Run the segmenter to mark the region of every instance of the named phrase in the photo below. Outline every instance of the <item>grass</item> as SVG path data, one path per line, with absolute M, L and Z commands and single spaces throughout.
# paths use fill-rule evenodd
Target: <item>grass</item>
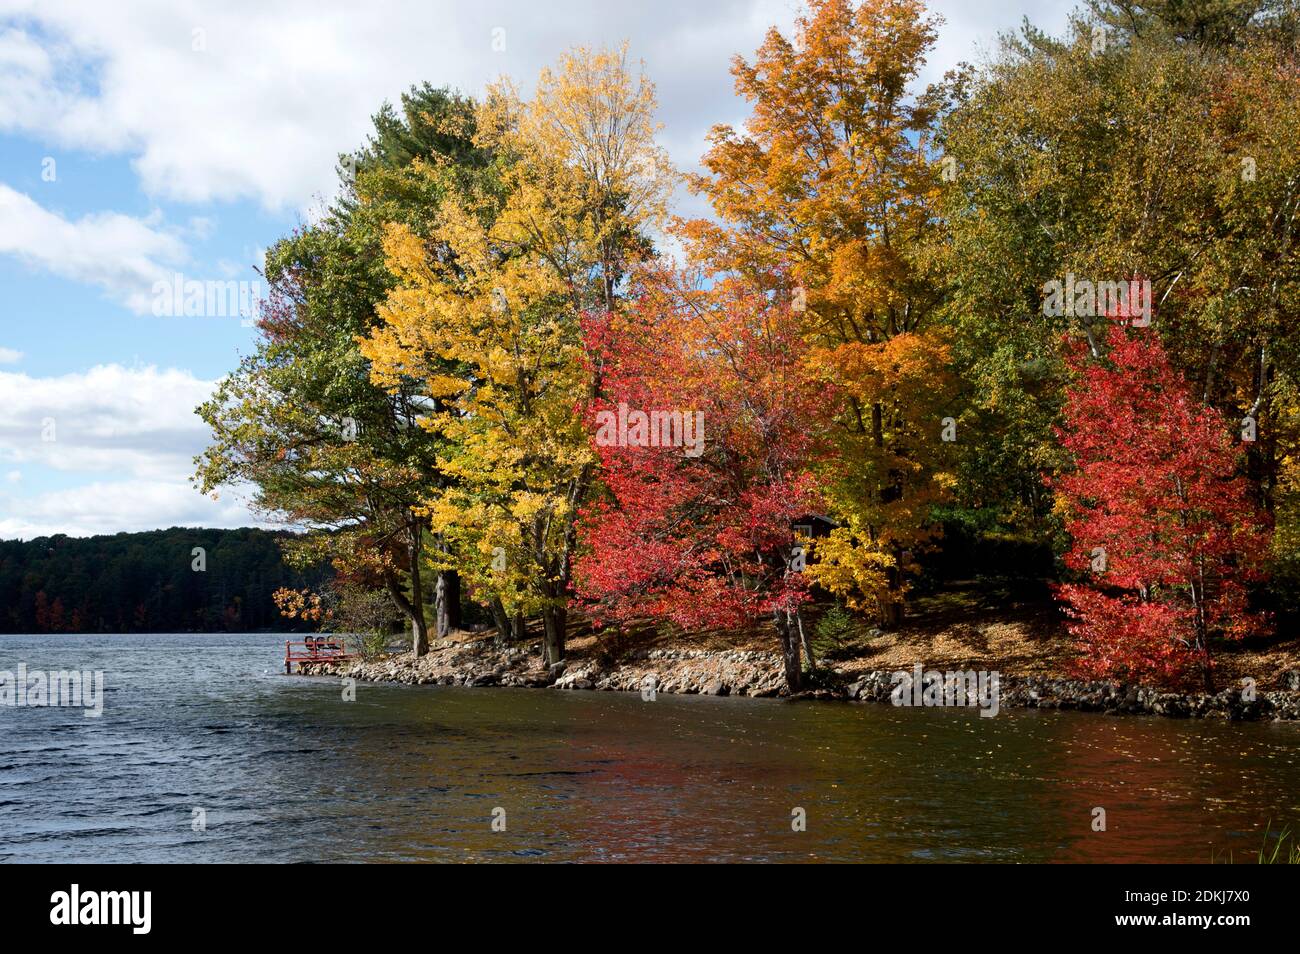
M 1271 822 L 1265 832 L 1265 843 L 1258 853 L 1258 864 L 1300 864 L 1300 845 L 1289 828 L 1282 828 L 1277 834 L 1276 839 L 1270 849 L 1268 841 L 1271 830 Z
M 1300 845 L 1289 828 L 1284 827 L 1274 835 L 1271 820 L 1264 833 L 1263 844 L 1256 854 L 1256 861 L 1260 864 L 1300 864 Z M 1221 863 L 1234 864 L 1236 859 L 1231 851 L 1224 853 L 1212 852 L 1211 863 Z M 1270 835 L 1274 839 L 1270 845 Z

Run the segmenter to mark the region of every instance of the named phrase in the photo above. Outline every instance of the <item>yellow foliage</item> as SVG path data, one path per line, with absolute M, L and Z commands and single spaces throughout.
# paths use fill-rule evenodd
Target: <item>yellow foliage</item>
M 447 451 L 438 459 L 440 486 L 421 510 L 432 530 L 451 545 L 441 564 L 461 571 L 476 591 L 500 597 L 507 610 L 529 612 L 564 605 L 577 512 L 593 481 L 596 461 L 577 411 L 592 392 L 579 333 L 583 311 L 614 307 L 614 289 L 639 252 L 629 238 L 661 215 L 672 183 L 670 166 L 654 142 L 654 93 L 651 83 L 628 70 L 625 51 L 574 50 L 555 69 L 543 71 L 533 101 L 523 102 L 508 81 L 495 85 L 478 111 L 476 140 L 498 159 L 491 187 L 467 186 L 448 173 L 446 196 L 426 243 L 403 225 L 389 225 L 383 244 L 388 266 L 399 283 L 378 311 L 384 326 L 361 343 L 376 382 L 392 388 L 402 378 L 416 378 L 433 404 L 420 424 L 444 438 Z
M 891 572 L 898 566 L 894 555 L 859 537 L 847 528 L 835 528 L 828 537 L 815 541 L 812 550 L 815 561 L 806 568 L 809 578 L 818 585 L 843 599 L 850 608 L 878 618 L 884 615 L 886 607 L 901 595 L 898 588 L 891 589 Z

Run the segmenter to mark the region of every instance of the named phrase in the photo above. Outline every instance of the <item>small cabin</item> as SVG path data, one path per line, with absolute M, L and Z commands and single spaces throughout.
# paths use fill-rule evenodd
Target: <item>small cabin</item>
M 838 526 L 837 522 L 826 516 L 817 514 L 810 514 L 799 518 L 792 522 L 792 529 L 795 534 L 812 539 L 827 537 L 833 528 Z

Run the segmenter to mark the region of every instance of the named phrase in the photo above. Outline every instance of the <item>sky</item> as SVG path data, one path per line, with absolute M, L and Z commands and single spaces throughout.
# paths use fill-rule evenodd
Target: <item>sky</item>
M 376 108 L 421 81 L 477 94 L 501 74 L 511 75 L 526 93 L 539 70 L 572 46 L 628 45 L 658 88 L 663 144 L 681 170 L 695 169 L 713 123 L 743 124 L 746 106 L 734 93 L 729 67 L 733 55 L 751 56 L 772 24 L 787 32 L 802 6 L 794 0 L 641 0 L 475 2 L 430 0 L 203 2 L 0 0 L 0 539 L 108 533 L 180 526 L 234 527 L 261 524 L 236 491 L 205 498 L 189 484 L 193 457 L 206 445 L 206 428 L 192 411 L 255 344 L 246 301 L 260 289 L 256 268 L 267 246 L 299 224 L 312 221 L 336 193 L 338 157 L 363 143 Z M 1048 32 L 1062 33 L 1074 0 L 934 0 L 929 7 L 945 21 L 921 82 L 935 81 L 960 61 L 977 61 L 1026 16 Z M 197 281 L 225 305 L 189 315 L 158 289 Z M 677 211 L 703 212 L 685 195 Z

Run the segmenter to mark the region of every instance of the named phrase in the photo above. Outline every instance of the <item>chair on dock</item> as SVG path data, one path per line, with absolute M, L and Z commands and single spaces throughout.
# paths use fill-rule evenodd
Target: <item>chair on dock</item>
M 300 641 L 285 640 L 285 672 L 290 675 L 293 662 L 301 664 L 312 662 L 327 662 L 332 663 L 350 661 L 355 655 L 347 652 L 342 640 L 335 637 L 315 636 L 308 636 Z

